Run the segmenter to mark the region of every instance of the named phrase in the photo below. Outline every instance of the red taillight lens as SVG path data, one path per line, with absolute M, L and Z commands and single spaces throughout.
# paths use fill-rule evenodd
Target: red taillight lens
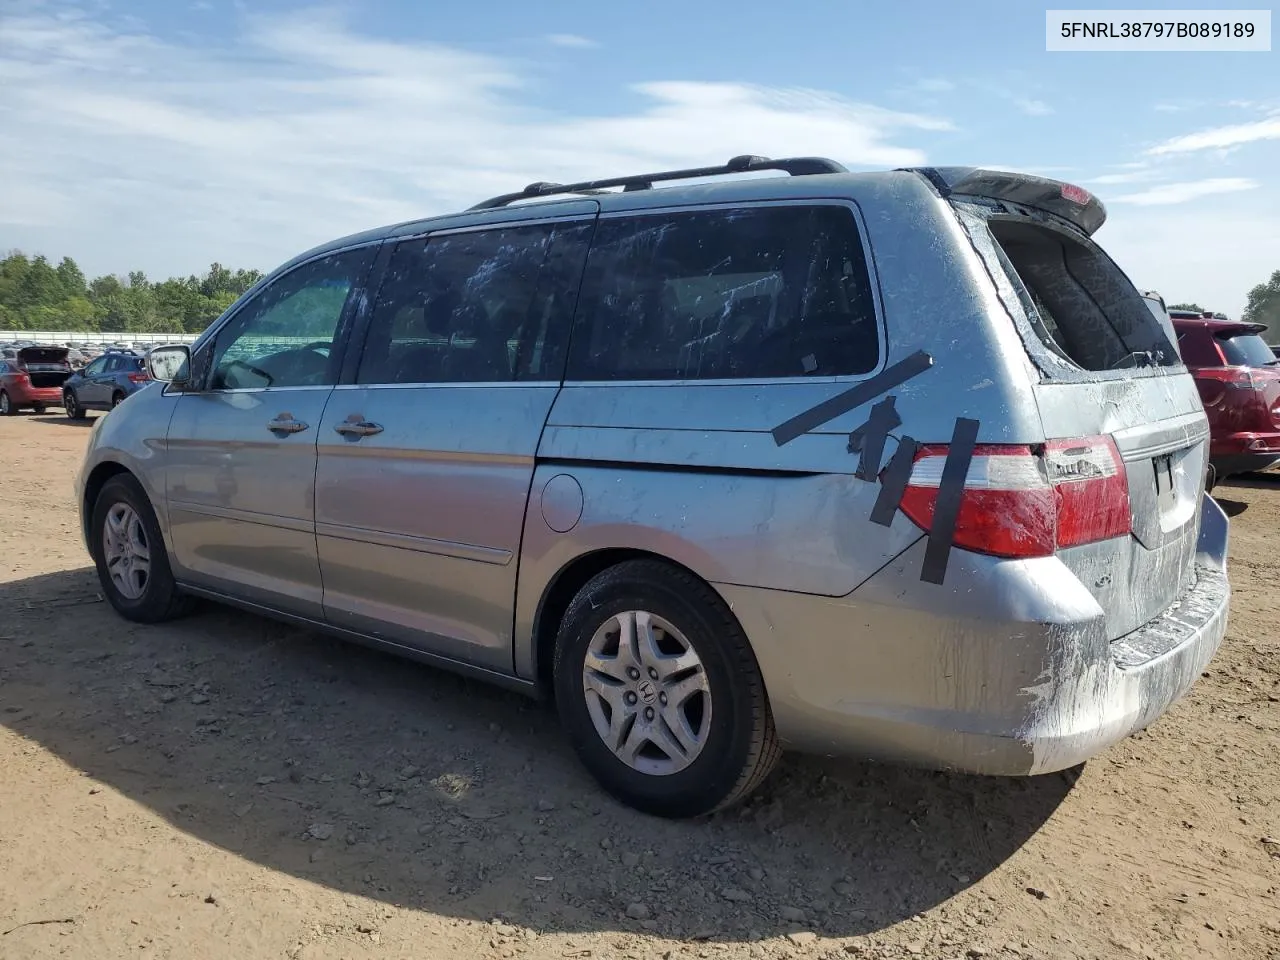
M 1047 473 L 1055 493 L 1057 505 L 1057 544 L 1061 547 L 1074 546 L 1125 535 L 1131 532 L 1132 516 L 1123 460 L 1110 437 L 1094 437 L 1081 440 L 1052 440 L 1045 445 L 1044 458 Z
M 1256 371 L 1246 367 L 1224 367 L 1220 368 L 1202 368 L 1198 374 L 1200 379 L 1214 382 L 1229 388 L 1252 391 L 1260 388 L 1260 379 L 1255 376 Z
M 149 375 L 145 372 L 132 372 L 128 374 L 128 379 L 133 383 L 141 383 L 149 381 L 150 379 Z
M 974 449 L 952 543 L 961 548 L 999 557 L 1026 558 L 1052 555 L 1057 548 L 1080 545 L 1127 534 L 1132 528 L 1126 476 L 1119 453 L 1109 436 L 1048 442 L 1039 456 L 1026 445 L 980 445 Z M 944 444 L 919 449 L 910 482 L 900 503 L 905 514 L 925 531 L 931 528 L 937 494 L 948 449 Z

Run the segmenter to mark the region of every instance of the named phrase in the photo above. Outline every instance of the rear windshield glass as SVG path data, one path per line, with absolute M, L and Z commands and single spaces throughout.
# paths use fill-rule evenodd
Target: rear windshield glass
M 1124 273 L 1096 246 L 1032 221 L 993 219 L 987 222 L 1004 268 L 1037 335 L 1049 349 L 1087 371 L 1101 371 L 1137 367 L 1179 365 L 1181 360 L 1163 325 Z
M 1235 366 L 1272 366 L 1277 364 L 1277 358 L 1271 349 L 1258 334 L 1238 334 L 1217 337 L 1228 365 Z

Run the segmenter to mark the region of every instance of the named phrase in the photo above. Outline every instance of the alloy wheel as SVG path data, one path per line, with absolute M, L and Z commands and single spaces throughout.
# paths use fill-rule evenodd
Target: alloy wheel
M 675 626 L 648 612 L 634 610 L 617 613 L 598 628 L 589 643 L 583 665 L 582 683 L 589 715 L 597 734 L 618 759 L 638 772 L 658 777 L 678 773 L 695 761 L 706 744 L 711 727 L 712 703 L 707 671 L 693 646 Z
M 139 514 L 128 503 L 118 502 L 108 510 L 103 528 L 102 544 L 107 570 L 112 583 L 122 596 L 129 600 L 139 600 L 145 592 L 150 579 L 151 557 L 145 527 Z

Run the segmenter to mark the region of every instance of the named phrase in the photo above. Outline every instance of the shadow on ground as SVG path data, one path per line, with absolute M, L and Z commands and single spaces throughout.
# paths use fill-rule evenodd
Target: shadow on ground
M 44 426 L 83 428 L 92 427 L 97 415 L 101 417 L 101 413 L 96 414 L 91 413 L 83 419 L 73 419 L 60 412 L 46 412 L 48 413 L 29 416 L 29 421 Z
M 973 778 L 855 763 L 790 758 L 750 804 L 699 823 L 672 823 L 644 817 L 607 799 L 578 767 L 549 709 L 511 694 L 238 612 L 207 606 L 182 622 L 156 627 L 126 625 L 98 598 L 96 580 L 88 568 L 0 584 L 0 722 L 198 838 L 281 872 L 349 892 L 449 916 L 489 921 L 496 915 L 544 931 L 641 930 L 643 921 L 624 916 L 630 903 L 651 906 L 647 929 L 663 936 L 746 940 L 804 928 L 830 936 L 853 936 L 884 928 L 945 901 L 1005 861 L 1046 821 L 1069 791 L 1069 778 L 1056 775 L 1023 780 Z
M 1229 518 L 1234 518 L 1242 514 L 1247 510 L 1249 505 L 1245 502 L 1214 496 L 1214 499 Z

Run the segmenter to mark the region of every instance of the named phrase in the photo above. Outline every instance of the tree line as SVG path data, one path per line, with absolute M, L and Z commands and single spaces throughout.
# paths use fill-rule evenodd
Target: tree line
M 108 274 L 89 281 L 74 260 L 65 256 L 55 267 L 42 255 L 30 256 L 15 250 L 0 261 L 0 331 L 42 330 L 82 332 L 199 333 L 263 275 L 256 269 L 229 270 L 215 261 L 204 274 L 153 282 L 141 271 L 133 271 L 123 278 Z M 1280 343 L 1280 269 L 1250 291 L 1241 320 L 1266 324 L 1268 343 Z M 1202 311 L 1198 304 L 1186 303 L 1171 306 Z
M 72 257 L 64 257 L 55 266 L 45 257 L 12 250 L 0 263 L 0 330 L 16 331 L 29 330 L 82 332 L 199 333 L 263 275 L 254 269 L 231 270 L 215 262 L 203 275 L 171 278 L 154 283 L 140 270 L 123 277 L 104 275 L 88 281 Z

